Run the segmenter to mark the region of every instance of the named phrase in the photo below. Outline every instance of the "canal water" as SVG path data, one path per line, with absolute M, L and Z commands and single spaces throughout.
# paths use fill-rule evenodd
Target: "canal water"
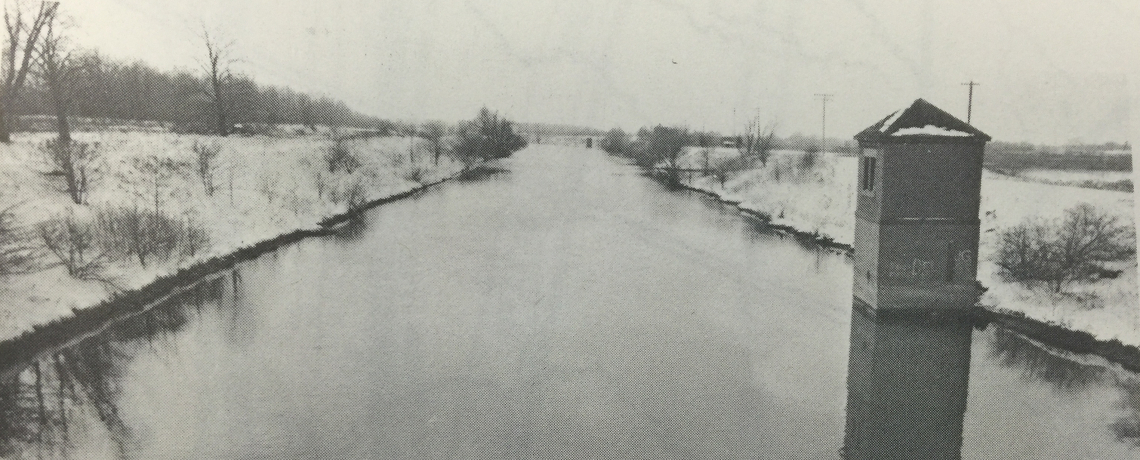
M 519 152 L 494 175 L 442 185 L 418 196 L 378 208 L 336 237 L 310 239 L 218 274 L 187 293 L 63 350 L 52 351 L 0 384 L 0 456 L 18 458 L 831 458 L 908 433 L 948 449 L 928 456 L 975 458 L 1137 458 L 1140 454 L 1140 380 L 1133 374 L 1037 346 L 1003 329 L 880 322 L 852 307 L 850 261 L 774 234 L 732 209 L 694 193 L 669 191 L 600 151 L 538 145 Z M 849 351 L 874 364 L 848 367 Z M 881 413 L 889 405 L 923 409 Z

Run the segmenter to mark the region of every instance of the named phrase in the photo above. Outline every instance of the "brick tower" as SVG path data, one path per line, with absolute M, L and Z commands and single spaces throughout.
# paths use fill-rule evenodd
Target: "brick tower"
M 894 113 L 856 135 L 859 146 L 859 174 L 854 247 L 855 264 L 854 297 L 873 309 L 948 309 L 969 308 L 976 300 L 975 283 L 979 225 L 980 188 L 984 145 L 991 137 L 919 98 L 909 107 Z

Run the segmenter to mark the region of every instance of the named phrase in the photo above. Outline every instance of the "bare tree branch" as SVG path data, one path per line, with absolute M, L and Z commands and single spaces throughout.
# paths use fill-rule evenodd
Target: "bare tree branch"
M 230 134 L 231 128 L 232 101 L 228 93 L 230 84 L 233 77 L 231 65 L 237 61 L 232 57 L 233 40 L 221 42 L 216 33 L 212 35 L 203 23 L 201 37 L 206 48 L 206 60 L 202 65 L 202 70 L 206 73 L 207 83 L 204 92 L 213 107 L 217 134 L 224 136 Z
M 7 34 L 3 70 L 3 85 L 0 89 L 0 142 L 7 143 L 11 141 L 9 120 L 13 108 L 32 65 L 36 50 L 40 43 L 40 39 L 46 25 L 54 20 L 59 6 L 59 2 L 40 2 L 36 13 L 29 22 L 26 18 L 23 3 L 17 2 L 13 4 L 6 4 L 4 10 L 4 23 Z

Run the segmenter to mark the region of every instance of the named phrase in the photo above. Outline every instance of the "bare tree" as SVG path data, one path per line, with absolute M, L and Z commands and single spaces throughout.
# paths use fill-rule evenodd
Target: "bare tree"
M 44 247 L 58 259 L 60 265 L 65 266 L 69 275 L 81 279 L 95 279 L 110 257 L 106 251 L 98 251 L 96 228 L 88 222 L 77 218 L 73 211 L 63 216 L 56 216 L 39 224 L 38 229 Z
M 25 11 L 25 5 L 19 2 L 5 4 L 4 19 L 6 33 L 2 67 L 0 71 L 2 78 L 0 85 L 0 142 L 11 143 L 11 130 L 10 119 L 21 89 L 32 66 L 35 53 L 45 26 L 52 21 L 58 8 L 58 2 L 40 2 L 35 14 L 29 17 Z
M 333 140 L 333 144 L 329 146 L 324 155 L 324 160 L 330 174 L 335 174 L 338 170 L 342 170 L 347 174 L 352 174 L 355 170 L 363 165 L 361 161 L 349 144 L 349 139 L 346 137 L 338 137 Z
M 195 154 L 197 166 L 197 171 L 203 183 L 204 189 L 208 196 L 212 196 L 215 190 L 214 177 L 214 171 L 217 167 L 216 159 L 219 155 L 221 151 L 221 147 L 217 143 L 209 144 L 195 141 L 192 147 L 192 149 Z
M 644 136 L 639 133 L 639 138 L 645 137 L 646 142 L 645 151 L 649 159 L 648 164 L 651 168 L 662 164 L 668 175 L 668 180 L 675 184 L 680 183 L 680 175 L 681 161 L 685 155 L 686 147 L 694 143 L 693 137 L 687 127 L 669 127 L 657 125 Z
M 56 15 L 45 25 L 42 41 L 37 55 L 38 75 L 46 87 L 57 119 L 58 138 L 65 143 L 71 141 L 70 128 L 67 118 L 76 96 L 85 90 L 86 82 L 92 80 L 90 73 L 101 64 L 99 58 L 92 53 L 80 53 L 68 46 L 68 40 L 62 32 L 64 26 Z
M 773 148 L 775 139 L 776 123 L 770 122 L 762 127 L 758 116 L 748 123 L 743 134 L 739 136 L 737 147 L 742 157 L 746 158 L 750 161 L 758 160 L 765 166 L 770 153 Z
M 396 130 L 397 134 L 404 137 L 408 137 L 409 142 L 408 147 L 408 159 L 409 163 L 415 163 L 415 139 L 419 134 L 419 127 L 412 122 L 402 122 L 397 125 Z
M 724 189 L 725 183 L 732 175 L 748 168 L 748 162 L 746 158 L 742 156 L 734 156 L 730 157 L 724 157 L 716 159 L 711 166 L 711 173 L 718 181 L 722 190 Z
M 13 207 L 0 209 L 0 276 L 28 273 L 34 271 L 38 266 L 37 261 L 39 257 L 38 251 L 31 243 L 28 233 L 17 226 Z
M 456 141 L 451 150 L 453 156 L 465 164 L 465 170 L 469 169 L 479 163 L 511 156 L 516 151 L 526 147 L 527 143 L 526 139 L 515 132 L 513 122 L 495 112 L 483 107 L 475 119 L 461 123 L 456 128 Z
M 1062 222 L 1027 221 L 1001 232 L 995 262 L 1001 270 L 1000 274 L 1008 280 L 1021 282 L 1027 285 L 1043 282 L 1053 293 L 1059 293 L 1073 282 L 1086 281 L 1118 276 L 1120 272 L 1106 268 L 1105 264 L 1129 259 L 1136 254 L 1135 231 L 1117 217 L 1104 212 L 1088 204 L 1081 204 L 1066 211 Z
M 220 41 L 216 34 L 212 35 L 203 25 L 202 37 L 207 53 L 207 60 L 202 66 L 208 80 L 204 91 L 209 100 L 214 112 L 217 134 L 224 137 L 230 133 L 229 118 L 231 108 L 229 99 L 228 88 L 233 77 L 230 67 L 235 61 L 232 56 L 233 41 L 224 42 Z
M 430 142 L 434 153 L 434 164 L 438 166 L 443 150 L 442 138 L 447 134 L 447 127 L 443 122 L 437 121 L 430 121 L 424 123 L 419 130 L 419 135 Z
M 64 181 L 65 190 L 75 204 L 85 204 L 90 187 L 99 177 L 101 156 L 98 144 L 65 141 L 61 139 L 50 139 L 39 145 L 40 151 L 46 155 L 48 164 L 52 169 L 47 175 L 61 177 Z

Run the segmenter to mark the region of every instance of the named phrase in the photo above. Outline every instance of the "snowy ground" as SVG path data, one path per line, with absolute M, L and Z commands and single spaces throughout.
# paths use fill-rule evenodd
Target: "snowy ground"
M 1096 171 L 1074 170 L 1048 170 L 1033 169 L 1021 171 L 1017 175 L 1032 179 L 1038 179 L 1056 182 L 1072 182 L 1074 183 L 1087 181 L 1106 182 L 1113 182 L 1127 179 L 1131 179 L 1133 173 L 1125 171 Z
M 1027 181 L 1058 185 L 1062 185 L 1113 190 L 1128 190 L 1124 186 L 1132 180 L 1132 172 L 1122 171 L 1097 171 L 1075 170 L 1051 170 L 1032 169 L 1017 172 L 1012 178 Z
M 991 259 L 996 250 L 998 233 L 1004 228 L 1016 225 L 1029 217 L 1053 218 L 1080 203 L 1090 203 L 1103 210 L 1119 216 L 1125 222 L 1134 225 L 1134 198 L 1132 193 L 1037 183 L 986 172 L 983 176 L 981 209 L 982 235 L 979 251 L 979 280 L 989 289 L 982 299 L 983 305 L 991 308 L 1022 312 L 1030 317 L 1089 332 L 1102 339 L 1116 338 L 1125 344 L 1140 345 L 1140 296 L 1137 289 L 1137 265 L 1135 259 L 1117 268 L 1125 271 L 1119 278 L 1076 286 L 1063 295 L 1054 295 L 1039 289 L 1031 289 L 1001 280 Z M 722 186 L 712 177 L 694 177 L 691 186 L 716 193 L 727 201 L 738 202 L 741 207 L 771 215 L 775 223 L 826 236 L 840 243 L 852 244 L 854 233 L 857 167 L 856 158 L 825 155 L 810 169 L 802 168 L 800 152 L 776 151 L 766 166 L 737 173 Z M 704 149 L 689 149 L 684 159 L 682 167 L 701 168 L 704 163 Z M 718 157 L 737 155 L 735 150 L 720 148 L 709 151 L 710 162 L 714 164 Z
M 63 266 L 54 266 L 32 274 L 0 277 L 0 341 L 29 330 L 31 326 L 67 316 L 72 309 L 93 306 L 116 290 L 137 288 L 182 267 L 302 228 L 314 228 L 321 219 L 345 211 L 353 190 L 359 199 L 373 200 L 397 194 L 456 173 L 462 166 L 444 159 L 435 167 L 425 141 L 390 137 L 347 140 L 347 146 L 362 162 L 353 172 L 330 173 L 323 157 L 334 142 L 328 133 L 274 137 L 261 136 L 224 138 L 154 132 L 101 132 L 76 133 L 76 141 L 98 143 L 100 173 L 85 207 L 72 204 L 57 178 L 43 174 L 53 170 L 36 146 L 54 136 L 48 133 L 15 135 L 11 145 L 0 145 L 0 209 L 12 206 L 19 225 L 29 231 L 28 241 L 35 242 L 37 223 L 73 213 L 79 219 L 91 219 L 97 210 L 113 206 L 152 208 L 157 197 L 162 212 L 200 224 L 208 233 L 208 244 L 203 252 L 149 263 L 146 268 L 133 260 L 115 260 L 99 272 L 103 281 L 82 281 L 69 276 Z M 221 147 L 213 173 L 215 192 L 209 196 L 199 174 L 192 147 L 196 142 Z M 146 168 L 169 159 L 155 174 Z M 52 255 L 44 253 L 44 261 L 53 262 Z

